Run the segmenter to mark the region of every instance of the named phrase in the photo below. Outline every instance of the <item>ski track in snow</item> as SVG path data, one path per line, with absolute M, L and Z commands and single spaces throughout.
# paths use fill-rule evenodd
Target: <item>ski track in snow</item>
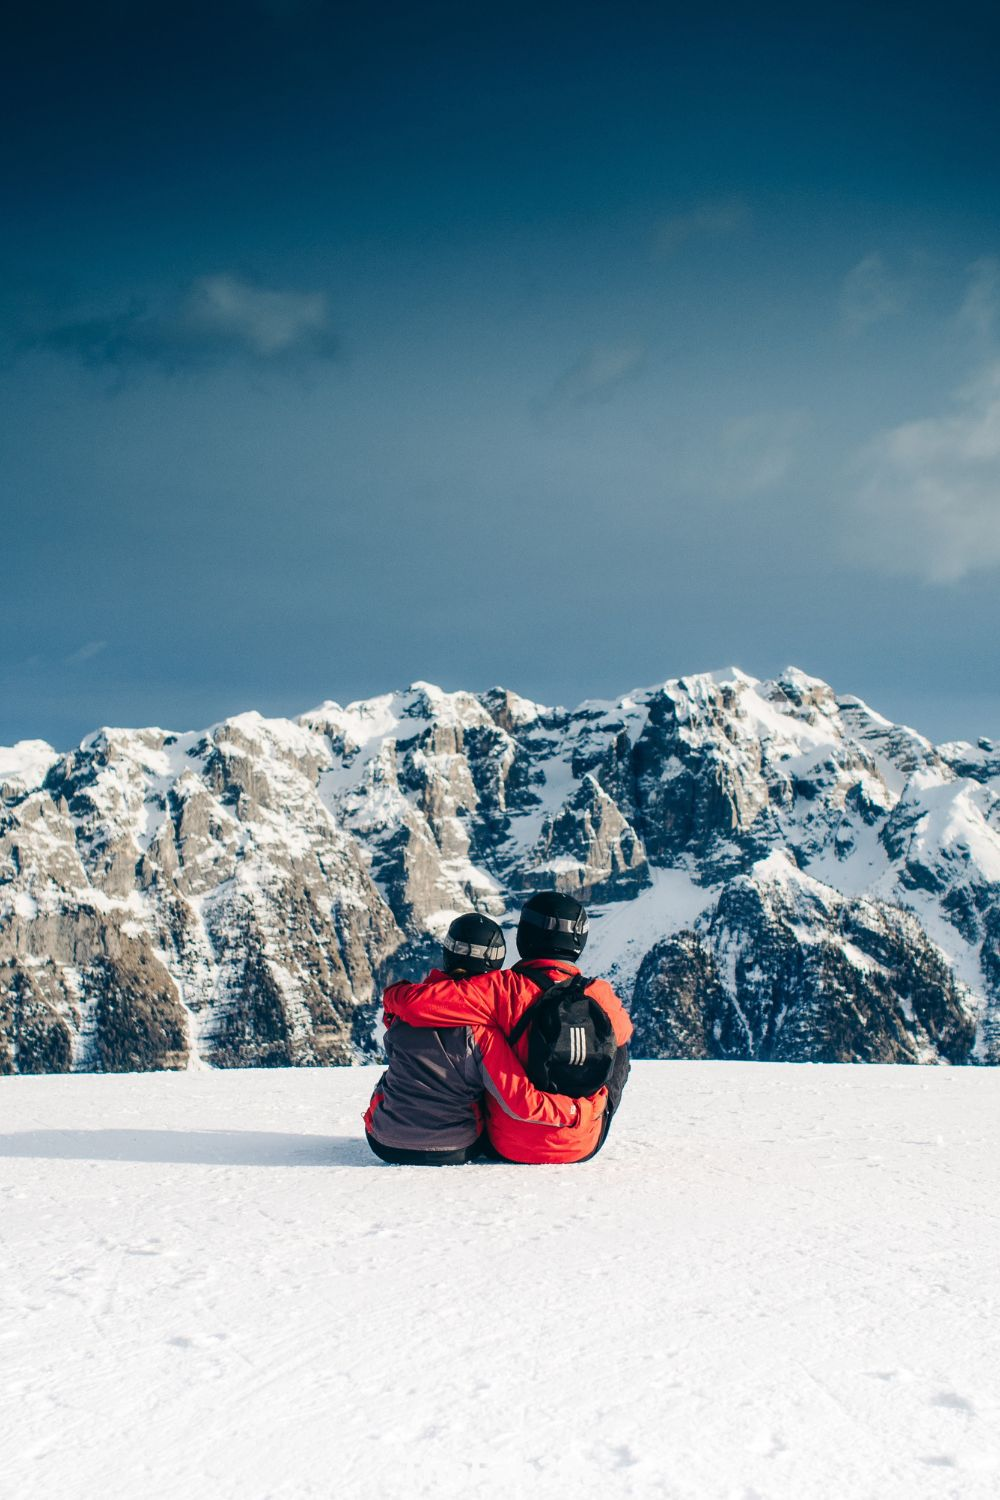
M 996 1322 L 1000 1259 L 1000 1112 L 992 1070 L 640 1062 L 605 1151 L 588 1165 L 538 1168 L 490 1165 L 435 1170 L 385 1167 L 367 1152 L 360 1120 L 376 1068 L 0 1079 L 0 1494 L 7 1500 L 296 1500 L 300 1497 L 615 1496 L 718 1500 L 976 1500 L 1000 1493 L 1000 1344 Z

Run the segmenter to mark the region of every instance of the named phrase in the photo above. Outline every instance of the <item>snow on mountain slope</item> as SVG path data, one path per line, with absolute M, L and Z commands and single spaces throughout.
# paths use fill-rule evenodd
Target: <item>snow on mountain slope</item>
M 604 1153 L 579 1167 L 388 1168 L 368 1153 L 359 1119 L 377 1070 L 285 1070 L 0 1080 L 0 1493 L 18 1500 L 324 1500 L 336 1495 L 402 1500 L 489 1495 L 667 1497 L 671 1500 L 992 1500 L 1000 1485 L 1000 1337 L 997 1330 L 1000 1119 L 993 1075 L 988 1071 L 639 1062 Z
M 22 741 L 10 747 L 0 747 L 0 786 L 6 785 L 10 792 L 29 791 L 40 786 L 49 770 L 59 759 L 58 753 L 46 742 L 38 740 Z
M 450 693 L 426 683 L 343 707 L 329 702 L 293 721 L 241 714 L 202 733 L 104 729 L 65 756 L 34 740 L 0 753 L 0 1073 L 339 1063 L 368 1058 L 380 985 L 429 961 L 451 916 L 474 906 L 510 924 L 526 891 L 549 886 L 577 893 L 595 912 L 589 965 L 614 977 L 634 1011 L 643 1055 L 922 1062 L 1000 1061 L 1000 755 L 989 742 L 939 746 L 794 668 L 765 683 L 733 667 L 559 710 L 502 690 Z

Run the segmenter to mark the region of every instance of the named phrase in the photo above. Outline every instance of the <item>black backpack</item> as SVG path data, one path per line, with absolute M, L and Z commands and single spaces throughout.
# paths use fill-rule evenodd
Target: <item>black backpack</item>
M 519 970 L 543 991 L 520 1017 L 508 1039 L 512 1048 L 530 1025 L 525 1071 L 532 1083 L 540 1090 L 578 1097 L 594 1093 L 610 1081 L 617 1051 L 617 1044 L 611 1021 L 605 1010 L 585 992 L 592 980 L 576 973 L 559 982 L 536 971 Z

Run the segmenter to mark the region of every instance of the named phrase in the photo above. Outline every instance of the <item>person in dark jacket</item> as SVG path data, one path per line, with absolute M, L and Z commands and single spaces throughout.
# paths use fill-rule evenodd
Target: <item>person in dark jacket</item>
M 417 1027 L 449 1027 L 465 1022 L 477 1035 L 495 1028 L 504 1039 L 513 1035 L 522 1017 L 548 985 L 581 973 L 576 963 L 587 941 L 588 923 L 585 909 L 570 895 L 545 890 L 534 895 L 523 906 L 516 935 L 520 961 L 511 969 L 494 968 L 458 982 L 455 975 L 439 974 L 417 984 L 402 982 L 390 986 L 383 1001 L 386 1013 Z M 489 1090 L 486 1100 L 486 1122 L 490 1145 L 506 1160 L 531 1163 L 584 1161 L 602 1147 L 630 1071 L 628 1043 L 632 1035 L 632 1025 L 618 997 L 603 979 L 593 979 L 586 992 L 606 1011 L 617 1044 L 612 1074 L 605 1088 L 577 1100 L 579 1116 L 571 1125 L 550 1129 L 532 1128 Z M 528 1033 L 524 1031 L 514 1045 L 515 1062 L 523 1066 L 528 1054 Z M 561 1096 L 540 1094 L 543 1100 Z
M 498 1108 L 527 1127 L 534 1125 L 557 1131 L 575 1126 L 580 1118 L 580 1102 L 560 1095 L 539 1092 L 529 1081 L 519 1061 L 496 1025 L 411 1026 L 387 1011 L 385 1045 L 389 1064 L 374 1092 L 364 1120 L 370 1149 L 383 1160 L 394 1164 L 457 1165 L 488 1153 L 482 1103 L 485 1091 L 495 1100 Z M 478 913 L 469 913 L 453 921 L 443 942 L 442 970 L 432 970 L 426 983 L 444 980 L 456 982 L 498 970 L 505 958 L 505 942 L 498 924 Z

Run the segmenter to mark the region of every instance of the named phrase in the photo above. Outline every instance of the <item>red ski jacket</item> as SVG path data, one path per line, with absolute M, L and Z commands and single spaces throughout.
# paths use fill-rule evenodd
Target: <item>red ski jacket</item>
M 383 1145 L 417 1151 L 445 1151 L 471 1146 L 481 1134 L 484 1124 L 481 1103 L 484 1093 L 493 1097 L 502 1112 L 524 1123 L 559 1129 L 579 1122 L 581 1101 L 558 1094 L 541 1092 L 532 1085 L 518 1059 L 496 1026 L 413 1027 L 387 1011 L 385 1045 L 389 1064 L 374 1091 L 365 1119 L 366 1131 Z M 425 984 L 448 978 L 442 971 L 432 971 Z
M 385 1012 L 413 1025 L 430 1027 L 467 1025 L 477 1028 L 498 1028 L 503 1037 L 509 1036 L 524 1010 L 536 1000 L 541 990 L 529 977 L 533 967 L 557 981 L 581 971 L 571 963 L 547 958 L 522 962 L 518 967 L 458 980 L 437 972 L 421 983 L 400 982 L 389 987 L 384 996 Z M 581 1118 L 573 1125 L 554 1126 L 513 1116 L 491 1092 L 485 1097 L 488 1135 L 497 1152 L 509 1160 L 528 1163 L 573 1162 L 590 1155 L 599 1144 L 608 1091 L 604 1089 L 577 1101 Z M 626 1045 L 632 1034 L 632 1024 L 618 997 L 606 982 L 595 979 L 587 991 L 609 1015 L 619 1047 Z M 521 1036 L 512 1051 L 523 1066 L 527 1056 L 528 1033 Z

